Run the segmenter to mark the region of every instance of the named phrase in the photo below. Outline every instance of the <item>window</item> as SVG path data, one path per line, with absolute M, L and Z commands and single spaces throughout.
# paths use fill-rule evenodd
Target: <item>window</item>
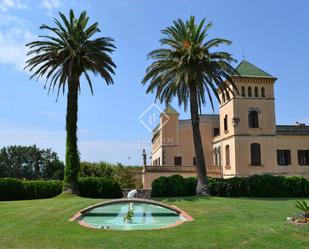
M 218 128 L 214 128 L 213 131 L 213 136 L 215 137 L 220 135 L 220 129 Z
M 244 97 L 245 97 L 245 87 L 243 85 L 241 88 L 241 96 Z
M 222 103 L 225 103 L 226 99 L 225 98 L 225 93 L 222 93 Z
M 215 166 L 220 166 L 221 164 L 221 148 L 219 147 L 218 149 L 217 147 L 214 151 L 214 155 L 215 159 L 214 160 L 215 162 Z
M 230 100 L 230 96 L 229 92 L 226 92 L 227 101 L 228 100 Z
M 193 157 L 193 165 L 197 165 L 196 158 L 197 157 Z
M 285 165 L 290 165 L 291 163 L 291 154 L 290 150 L 277 150 L 277 161 L 278 165 L 284 166 Z
M 255 87 L 254 89 L 255 97 L 259 97 L 259 92 L 258 87 Z
M 225 151 L 226 163 L 226 167 L 229 167 L 230 165 L 230 149 L 229 145 L 226 145 L 225 147 Z
M 298 164 L 303 166 L 305 165 L 309 165 L 309 150 L 298 150 Z
M 261 93 L 262 97 L 265 97 L 265 88 L 263 86 L 261 89 Z
M 182 164 L 182 157 L 175 157 L 174 160 L 174 165 L 179 166 L 183 165 Z
M 228 131 L 228 119 L 227 115 L 225 115 L 224 122 L 224 131 Z
M 252 88 L 250 87 L 248 87 L 248 97 L 252 97 Z
M 252 143 L 254 144 L 251 144 L 251 165 L 254 166 L 261 166 L 261 153 L 260 144 L 256 143 Z
M 256 111 L 250 111 L 248 116 L 249 124 L 249 128 L 259 128 L 258 112 Z

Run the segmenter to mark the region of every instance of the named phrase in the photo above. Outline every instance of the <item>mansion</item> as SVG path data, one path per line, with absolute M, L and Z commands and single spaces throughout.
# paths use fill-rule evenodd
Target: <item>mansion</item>
M 234 81 L 239 93 L 223 93 L 219 91 L 220 100 L 219 114 L 205 115 L 200 115 L 200 127 L 206 164 L 206 169 L 209 176 L 226 178 L 238 176 L 247 176 L 255 174 L 293 175 L 302 176 L 309 178 L 309 127 L 304 124 L 288 125 L 276 125 L 275 112 L 275 103 L 274 86 L 276 78 L 243 59 L 236 69 L 240 75 L 234 76 Z M 185 177 L 197 175 L 195 168 L 196 164 L 192 133 L 191 120 L 179 120 L 179 113 L 169 105 L 160 116 L 160 123 L 153 132 L 151 166 L 145 166 L 143 174 L 144 189 L 150 189 L 152 181 L 158 177 L 179 174 Z

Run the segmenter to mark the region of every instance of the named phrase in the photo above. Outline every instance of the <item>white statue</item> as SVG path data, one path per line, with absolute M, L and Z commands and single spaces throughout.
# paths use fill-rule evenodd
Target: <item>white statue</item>
M 137 190 L 132 190 L 128 192 L 127 197 L 128 198 L 135 198 L 133 197 L 137 194 Z

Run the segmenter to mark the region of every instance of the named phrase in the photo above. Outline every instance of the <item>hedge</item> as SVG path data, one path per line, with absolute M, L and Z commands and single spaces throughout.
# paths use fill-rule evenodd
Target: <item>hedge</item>
M 122 190 L 118 182 L 110 178 L 94 177 L 85 177 L 83 178 L 79 178 L 78 180 L 78 184 L 79 192 L 80 196 L 94 198 L 118 198 L 122 197 Z
M 26 181 L 18 179 L 12 178 L 0 178 L 0 201 L 16 200 L 37 199 L 46 198 L 50 198 L 60 194 L 62 191 L 62 181 Z
M 208 178 L 210 194 L 214 196 L 237 197 L 309 197 L 309 181 L 302 177 L 298 177 L 296 176 L 290 177 L 267 175 L 254 175 L 249 177 L 236 177 L 227 179 L 217 178 Z M 153 181 L 152 186 L 152 197 L 191 196 L 195 195 L 195 190 L 197 182 L 195 177 L 185 178 L 179 175 L 176 175 L 168 177 L 161 177 Z

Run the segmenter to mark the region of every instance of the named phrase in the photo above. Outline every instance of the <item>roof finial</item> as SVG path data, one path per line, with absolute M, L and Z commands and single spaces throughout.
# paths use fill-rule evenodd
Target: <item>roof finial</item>
M 242 58 L 244 61 L 245 57 L 245 52 L 243 44 L 242 46 Z

